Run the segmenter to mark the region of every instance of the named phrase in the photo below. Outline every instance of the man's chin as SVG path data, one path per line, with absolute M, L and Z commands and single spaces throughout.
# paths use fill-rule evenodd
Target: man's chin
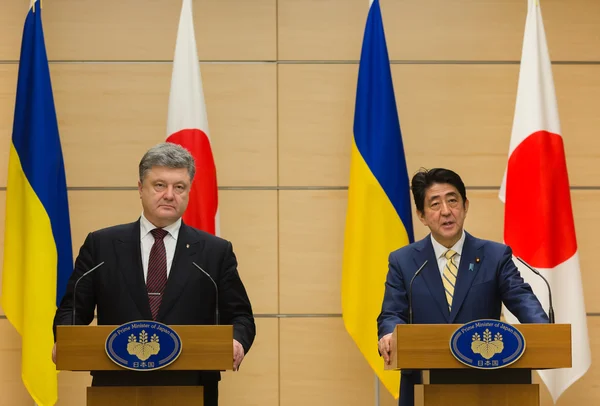
M 176 209 L 167 207 L 162 207 L 157 210 L 157 216 L 162 219 L 167 219 L 176 218 L 178 217 L 178 213 Z
M 451 240 L 455 238 L 460 234 L 459 231 L 460 231 L 457 227 L 453 227 L 447 229 L 443 228 L 439 230 L 439 233 L 441 237 L 445 240 Z
M 171 211 L 166 213 L 162 212 L 157 216 L 157 221 L 161 223 L 163 227 L 171 224 L 178 220 L 180 216 L 179 217 L 175 211 Z

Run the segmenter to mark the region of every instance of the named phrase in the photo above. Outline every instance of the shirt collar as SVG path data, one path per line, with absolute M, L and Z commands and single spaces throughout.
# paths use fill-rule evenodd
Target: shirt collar
M 143 211 L 140 220 L 140 238 L 143 239 L 152 229 L 158 228 L 153 224 L 145 217 Z M 182 221 L 181 217 L 173 223 L 163 228 L 166 231 L 174 238 L 177 239 L 180 228 L 181 228 Z
M 436 241 L 432 234 L 430 236 L 436 258 L 437 260 L 443 257 L 448 248 Z M 461 237 L 450 249 L 457 252 L 457 257 L 461 255 L 464 244 L 465 238 L 465 233 L 463 229 Z

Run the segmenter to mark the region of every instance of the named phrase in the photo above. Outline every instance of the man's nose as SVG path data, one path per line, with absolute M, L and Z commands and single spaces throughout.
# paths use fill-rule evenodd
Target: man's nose
M 164 198 L 168 200 L 172 200 L 174 197 L 174 190 L 173 186 L 167 186 L 167 187 L 164 194 Z
M 448 215 L 451 213 L 450 208 L 446 202 L 442 202 L 441 205 L 441 214 L 444 215 Z

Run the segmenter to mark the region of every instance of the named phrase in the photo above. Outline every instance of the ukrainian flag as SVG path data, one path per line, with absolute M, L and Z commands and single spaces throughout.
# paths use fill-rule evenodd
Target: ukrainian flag
M 5 245 L 1 303 L 7 317 L 22 337 L 22 380 L 37 405 L 54 405 L 57 400 L 57 372 L 51 358 L 53 343 L 53 319 L 58 304 L 62 298 L 73 264 L 65 172 L 54 104 L 48 63 L 43 34 L 40 2 L 34 2 L 25 20 L 20 60 L 12 141 L 10 146 L 6 206 Z
M 409 183 L 385 37 L 380 9 L 379 0 L 374 0 L 370 8 L 365 30 L 359 69 L 354 124 L 354 136 L 351 149 L 351 162 L 343 262 L 342 291 L 342 308 L 345 327 L 379 378 L 394 397 L 399 398 L 399 372 L 383 371 L 384 361 L 378 354 L 377 343 L 378 339 L 376 320 L 381 308 L 388 265 L 387 260 L 390 252 L 414 241 L 411 213 Z

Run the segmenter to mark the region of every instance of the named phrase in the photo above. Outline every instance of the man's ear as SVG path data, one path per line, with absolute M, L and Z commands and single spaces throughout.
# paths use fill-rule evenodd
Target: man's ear
M 421 211 L 417 209 L 416 212 L 416 214 L 419 219 L 423 225 L 427 225 L 424 212 Z
M 138 190 L 140 198 L 141 198 L 142 194 L 142 183 L 139 179 L 138 182 Z

